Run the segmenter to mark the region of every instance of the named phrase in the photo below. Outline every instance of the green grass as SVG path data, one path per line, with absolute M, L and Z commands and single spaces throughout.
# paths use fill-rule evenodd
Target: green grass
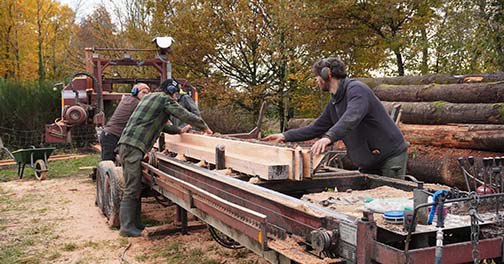
M 77 249 L 78 248 L 77 244 L 70 242 L 72 243 L 65 243 L 63 247 L 63 250 L 66 251 L 73 251 Z
M 160 257 L 165 259 L 167 264 L 188 264 L 193 263 L 208 264 L 217 264 L 221 262 L 205 256 L 206 252 L 199 248 L 191 248 L 187 245 L 181 243 L 176 241 L 166 243 L 164 250 L 161 250 L 154 254 L 148 257 L 155 259 Z M 140 261 L 143 260 L 144 262 L 147 258 L 144 259 L 143 255 L 138 256 L 141 260 L 136 259 Z
M 135 260 L 139 262 L 144 262 L 149 259 L 148 255 L 142 254 L 143 255 L 139 255 L 135 256 Z
M 80 176 L 89 174 L 91 172 L 88 170 L 79 170 L 79 167 L 96 166 L 100 160 L 100 154 L 91 154 L 84 157 L 80 158 L 53 161 L 49 161 L 47 176 L 48 179 L 60 178 L 72 176 Z M 8 169 L 2 169 L 0 172 L 0 182 L 4 182 L 11 181 L 17 179 L 17 168 L 12 168 Z M 36 180 L 33 174 L 33 169 L 27 166 L 25 169 L 23 178 L 29 180 Z

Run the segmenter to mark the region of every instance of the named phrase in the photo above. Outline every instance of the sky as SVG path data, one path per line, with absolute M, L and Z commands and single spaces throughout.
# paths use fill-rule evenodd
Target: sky
M 67 5 L 75 11 L 78 7 L 77 14 L 77 21 L 79 21 L 83 18 L 92 13 L 92 12 L 95 8 L 97 6 L 104 3 L 107 8 L 107 3 L 108 3 L 110 7 L 110 1 L 102 0 L 56 0 L 62 3 Z M 80 7 L 79 5 L 80 2 Z

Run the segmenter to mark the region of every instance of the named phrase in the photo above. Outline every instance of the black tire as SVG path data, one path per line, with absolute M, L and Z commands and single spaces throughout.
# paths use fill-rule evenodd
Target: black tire
M 107 171 L 114 168 L 115 166 L 113 162 L 111 161 L 101 161 L 98 165 L 96 172 L 96 204 L 97 206 L 104 215 L 105 213 L 105 203 L 106 191 L 104 187 L 104 184 Z
M 105 193 L 104 206 L 105 214 L 108 219 L 108 223 L 110 227 L 118 228 L 120 227 L 119 214 L 120 205 L 122 197 L 122 190 L 124 185 L 124 181 L 121 167 L 114 167 L 106 171 L 104 181 L 104 187 Z

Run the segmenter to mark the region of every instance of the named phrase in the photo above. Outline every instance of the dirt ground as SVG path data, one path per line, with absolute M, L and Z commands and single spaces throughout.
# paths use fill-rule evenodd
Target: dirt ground
M 0 263 L 200 263 L 267 263 L 264 259 L 245 249 L 233 250 L 224 248 L 212 240 L 207 230 L 195 231 L 188 235 L 177 234 L 156 240 L 149 240 L 143 237 L 137 238 L 124 238 L 119 236 L 118 231 L 109 228 L 106 221 L 95 205 L 95 186 L 93 181 L 84 175 L 45 180 L 40 182 L 31 178 L 0 183 Z M 153 201 L 144 199 L 142 214 L 143 222 L 149 225 L 171 223 L 174 216 L 174 209 L 163 208 Z

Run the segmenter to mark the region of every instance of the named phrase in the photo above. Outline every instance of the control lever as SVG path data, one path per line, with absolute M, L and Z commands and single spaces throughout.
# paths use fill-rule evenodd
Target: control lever
M 475 161 L 473 156 L 470 156 L 467 158 L 471 169 L 471 172 L 473 176 L 473 181 L 474 189 L 476 192 L 477 186 L 478 188 L 476 181 L 476 170 L 474 164 Z
M 458 159 L 459 165 L 463 173 L 467 187 L 467 191 L 469 192 L 471 191 L 468 177 L 467 176 L 466 169 L 465 171 L 465 166 L 464 166 L 465 164 L 464 159 L 463 157 L 459 157 Z

